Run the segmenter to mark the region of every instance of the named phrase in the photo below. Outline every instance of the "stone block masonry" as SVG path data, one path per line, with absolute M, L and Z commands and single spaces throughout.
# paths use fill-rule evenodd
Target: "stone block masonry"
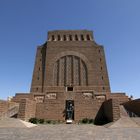
M 27 122 L 30 118 L 34 118 L 35 117 L 36 107 L 36 102 L 32 100 L 26 99 L 21 99 L 19 107 L 18 119 L 19 118 L 23 120 L 27 120 Z
M 31 92 L 27 94 L 23 93 L 18 93 L 12 100 L 12 101 L 20 104 L 19 107 L 18 117 L 24 120 L 28 120 L 33 117 L 41 119 L 56 120 L 66 121 L 67 120 L 71 120 L 76 122 L 85 118 L 95 119 L 100 114 L 105 113 L 106 117 L 111 121 L 116 121 L 119 117 L 119 110 L 118 105 L 128 100 L 128 97 L 123 94 L 111 94 L 108 74 L 105 56 L 104 49 L 102 45 L 97 44 L 94 38 L 92 31 L 86 30 L 57 30 L 55 31 L 49 31 L 47 41 L 42 45 L 38 46 L 36 54 L 35 62 L 32 79 L 30 91 Z M 105 109 L 103 113 L 102 107 Z

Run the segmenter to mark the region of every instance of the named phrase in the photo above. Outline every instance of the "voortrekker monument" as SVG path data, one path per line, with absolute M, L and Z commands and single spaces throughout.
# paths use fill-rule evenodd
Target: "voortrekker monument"
M 36 118 L 50 120 L 58 120 L 71 123 L 76 122 L 85 118 L 93 119 L 99 121 L 103 120 L 110 121 L 114 121 L 119 119 L 122 105 L 129 102 L 130 98 L 123 93 L 112 93 L 110 89 L 109 79 L 108 74 L 104 50 L 104 47 L 96 43 L 94 39 L 93 32 L 86 30 L 58 30 L 54 31 L 49 31 L 47 41 L 42 45 L 37 48 L 37 50 L 31 86 L 30 93 L 18 93 L 12 98 L 10 102 L 4 102 L 7 104 L 15 111 L 10 117 L 14 116 L 21 119 L 25 120 L 29 120 L 31 118 Z M 6 107 L 2 110 L 9 110 L 9 107 L 4 106 Z M 128 107 L 129 113 L 134 111 Z M 137 110 L 132 114 L 137 114 Z

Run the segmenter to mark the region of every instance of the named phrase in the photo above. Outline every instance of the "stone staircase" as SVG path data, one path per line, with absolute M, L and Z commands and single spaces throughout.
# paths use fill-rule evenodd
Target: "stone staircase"
M 17 105 L 19 104 L 15 105 L 11 107 L 6 111 L 0 114 L 0 119 L 6 118 L 10 118 L 16 116 L 19 110 L 19 105 Z

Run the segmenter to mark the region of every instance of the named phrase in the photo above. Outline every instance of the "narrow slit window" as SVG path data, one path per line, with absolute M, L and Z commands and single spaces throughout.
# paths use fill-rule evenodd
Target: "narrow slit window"
M 72 41 L 72 35 L 69 35 L 69 40 Z
M 54 35 L 52 35 L 52 41 L 54 41 L 55 37 L 54 39 Z
M 85 36 L 81 35 L 81 40 L 84 41 L 84 37 Z
M 60 39 L 60 35 L 58 35 L 58 41 L 60 41 L 61 37 Z
M 64 41 L 66 41 L 66 35 L 64 35 Z
M 73 87 L 67 87 L 67 91 L 73 91 Z
M 87 36 L 87 40 L 90 40 L 90 36 L 88 34 Z
M 75 40 L 78 41 L 78 37 L 79 36 L 75 35 Z

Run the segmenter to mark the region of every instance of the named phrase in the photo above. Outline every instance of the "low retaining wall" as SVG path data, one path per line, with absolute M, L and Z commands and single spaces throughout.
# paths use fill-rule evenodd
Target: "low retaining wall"
M 134 113 L 140 117 L 140 99 L 135 99 L 137 100 L 132 100 L 122 104 L 125 108 L 127 110 Z
M 104 116 L 108 119 L 107 120 L 111 122 L 114 121 L 118 120 L 120 117 L 120 111 L 119 104 L 118 100 L 112 99 L 108 99 L 110 100 L 105 101 L 103 105 L 104 112 Z
M 99 125 L 106 124 L 106 123 L 115 121 L 119 119 L 120 117 L 120 109 L 119 105 L 120 107 L 118 100 L 113 99 L 109 99 L 109 100 L 104 101 L 102 105 L 99 110 L 95 119 L 95 124 Z

